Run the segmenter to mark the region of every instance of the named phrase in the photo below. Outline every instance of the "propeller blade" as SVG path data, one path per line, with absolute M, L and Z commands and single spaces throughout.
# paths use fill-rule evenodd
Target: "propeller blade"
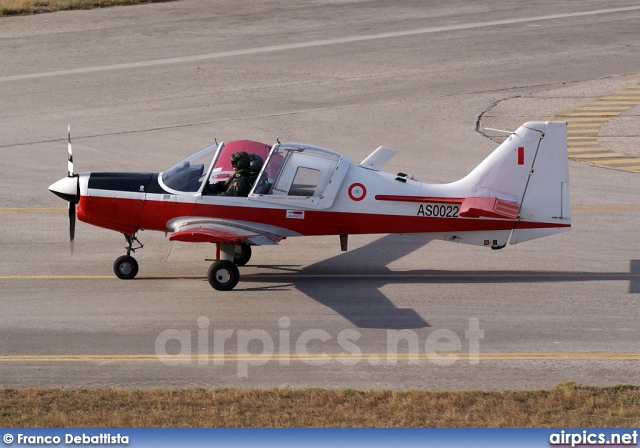
M 68 206 L 69 216 L 69 222 L 70 244 L 70 254 L 73 255 L 74 247 L 75 230 L 76 216 L 76 202 L 69 202 Z
M 72 177 L 74 174 L 73 159 L 71 142 L 70 131 L 70 123 L 68 126 L 68 177 Z

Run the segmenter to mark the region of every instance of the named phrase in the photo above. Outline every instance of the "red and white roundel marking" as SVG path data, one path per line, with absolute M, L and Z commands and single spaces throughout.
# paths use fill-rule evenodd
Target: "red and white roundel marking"
M 366 195 L 366 189 L 364 185 L 360 183 L 354 183 L 349 187 L 348 192 L 350 198 L 354 201 L 360 201 L 364 199 Z

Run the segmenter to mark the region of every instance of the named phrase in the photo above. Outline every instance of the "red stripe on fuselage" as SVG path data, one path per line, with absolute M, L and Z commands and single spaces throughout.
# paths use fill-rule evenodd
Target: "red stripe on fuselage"
M 440 203 L 457 204 L 461 204 L 464 200 L 464 198 L 455 198 L 433 197 L 406 196 L 389 195 L 376 195 L 375 198 L 377 200 L 387 201 L 408 202 L 423 202 Z
M 238 206 L 196 203 L 167 202 L 148 200 L 94 197 L 81 197 L 78 209 L 78 218 L 87 223 L 129 234 L 134 233 L 139 228 L 148 230 L 167 231 L 166 224 L 172 218 L 194 216 L 238 220 L 265 224 L 285 228 L 304 235 L 404 233 L 453 232 L 499 230 L 509 230 L 513 228 L 515 220 L 433 217 L 305 210 L 305 219 L 287 219 L 285 209 L 251 207 L 246 205 L 248 201 Z M 571 227 L 567 224 L 520 221 L 518 227 L 523 229 L 530 228 L 548 228 Z

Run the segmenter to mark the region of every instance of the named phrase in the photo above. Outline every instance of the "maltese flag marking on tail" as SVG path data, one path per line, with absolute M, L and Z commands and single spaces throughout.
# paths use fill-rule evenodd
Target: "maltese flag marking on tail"
M 520 165 L 524 165 L 524 159 L 525 161 L 524 154 L 524 147 L 518 147 L 518 159 L 517 164 Z

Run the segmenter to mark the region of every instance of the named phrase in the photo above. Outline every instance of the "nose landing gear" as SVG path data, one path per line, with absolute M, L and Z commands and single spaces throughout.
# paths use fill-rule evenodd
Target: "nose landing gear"
M 127 254 L 119 257 L 115 260 L 113 267 L 114 272 L 117 277 L 124 280 L 132 279 L 137 275 L 139 268 L 137 261 L 130 254 L 136 250 L 144 247 L 142 243 L 137 238 L 135 234 L 132 235 L 124 234 L 127 244 L 125 247 Z M 138 243 L 138 247 L 134 247 L 134 243 Z
M 129 255 L 124 255 L 117 258 L 114 263 L 113 267 L 115 275 L 120 279 L 126 280 L 129 279 L 133 279 L 137 275 L 138 271 L 138 264 L 135 258 Z

